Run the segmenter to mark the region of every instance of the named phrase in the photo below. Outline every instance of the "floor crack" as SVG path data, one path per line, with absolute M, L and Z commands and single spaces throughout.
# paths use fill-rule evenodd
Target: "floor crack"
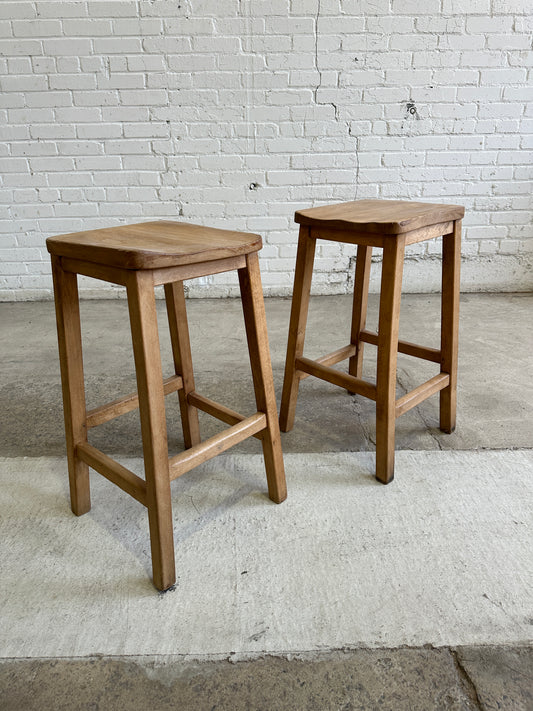
M 460 678 L 471 701 L 475 704 L 475 708 L 484 711 L 485 707 L 480 699 L 475 685 L 472 679 L 463 665 L 456 650 L 450 648 L 450 651 L 455 667 Z

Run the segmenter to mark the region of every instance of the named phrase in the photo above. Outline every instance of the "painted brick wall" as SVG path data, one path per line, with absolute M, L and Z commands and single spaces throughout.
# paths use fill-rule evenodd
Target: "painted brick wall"
M 297 233 L 292 217 L 296 208 L 358 198 L 396 198 L 460 203 L 466 205 L 463 278 L 464 290 L 523 290 L 532 288 L 533 241 L 531 184 L 533 139 L 533 6 L 526 0 L 0 0 L 0 255 L 0 299 L 13 300 L 50 297 L 52 283 L 44 240 L 49 235 L 132 222 L 168 218 L 262 233 L 265 243 L 261 262 L 266 293 L 287 295 L 291 290 Z M 351 288 L 354 248 L 322 242 L 317 255 L 314 292 L 339 293 Z M 411 247 L 404 284 L 407 291 L 430 291 L 439 287 L 439 243 L 424 243 Z M 234 274 L 191 282 L 190 294 L 222 296 L 237 293 Z M 110 294 L 97 281 L 81 280 L 85 295 Z

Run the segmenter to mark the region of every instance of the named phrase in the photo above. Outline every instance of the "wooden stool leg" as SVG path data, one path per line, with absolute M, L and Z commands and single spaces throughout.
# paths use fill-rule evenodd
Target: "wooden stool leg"
M 351 344 L 356 347 L 356 354 L 349 359 L 349 374 L 358 378 L 362 378 L 363 356 L 364 343 L 359 340 L 360 332 L 365 328 L 366 320 L 371 263 L 372 247 L 364 245 L 358 245 L 357 252 L 354 289 L 351 332 Z
M 303 352 L 313 267 L 316 239 L 308 228 L 301 226 L 299 236 L 289 330 L 287 352 L 283 387 L 280 410 L 280 426 L 282 431 L 289 431 L 293 428 L 299 385 L 299 378 L 296 372 L 295 365 L 296 358 L 302 356 Z
M 441 371 L 450 374 L 450 384 L 440 392 L 440 429 L 448 434 L 454 431 L 456 422 L 456 403 L 459 315 L 461 246 L 461 220 L 456 220 L 452 234 L 443 236 L 442 281 L 441 326 Z
M 174 362 L 175 372 L 183 378 L 183 388 L 178 391 L 185 447 L 189 448 L 200 443 L 200 436 L 198 414 L 197 409 L 188 403 L 187 397 L 190 392 L 194 392 L 195 388 L 188 326 L 183 281 L 165 284 L 165 295 Z
M 386 244 L 383 251 L 378 337 L 376 418 L 376 478 L 383 483 L 389 483 L 394 476 L 395 431 L 396 376 L 398 337 L 405 240 L 405 236 L 398 236 Z
M 52 265 L 62 388 L 71 506 L 73 512 L 79 516 L 89 511 L 91 507 L 89 472 L 88 465 L 76 457 L 76 444 L 87 441 L 86 408 L 83 367 L 81 331 L 77 278 L 77 274 L 63 271 L 60 258 L 52 256 Z
M 266 413 L 267 428 L 262 435 L 263 452 L 267 477 L 269 496 L 275 503 L 280 503 L 286 498 L 287 494 L 283 459 L 268 339 L 262 287 L 257 252 L 246 255 L 246 267 L 238 270 L 243 310 L 253 379 L 256 400 L 258 411 Z
M 152 273 L 139 271 L 131 274 L 127 289 L 138 390 L 145 470 L 154 585 L 160 590 L 165 590 L 175 584 L 175 565 L 167 436 L 163 384 L 155 298 Z

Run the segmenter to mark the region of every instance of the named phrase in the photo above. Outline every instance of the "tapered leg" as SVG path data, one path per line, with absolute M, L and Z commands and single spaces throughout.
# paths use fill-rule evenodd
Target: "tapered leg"
M 266 413 L 267 429 L 263 432 L 262 440 L 269 494 L 270 498 L 277 503 L 283 502 L 287 495 L 285 476 L 271 363 L 261 280 L 257 253 L 255 252 L 246 256 L 246 266 L 238 271 L 246 331 L 255 393 L 258 411 Z
M 364 343 L 359 338 L 361 330 L 365 329 L 371 264 L 372 246 L 358 245 L 357 251 L 354 289 L 351 332 L 351 344 L 356 347 L 356 354 L 349 359 L 349 374 L 358 378 L 362 378 L 363 356 Z
M 79 516 L 89 511 L 91 507 L 89 472 L 88 466 L 76 456 L 76 444 L 87 441 L 86 412 L 81 333 L 77 279 L 77 274 L 63 271 L 59 257 L 52 256 L 52 265 L 62 388 L 71 506 L 73 512 Z
M 193 370 L 183 282 L 177 282 L 164 285 L 175 371 L 183 380 L 183 388 L 178 391 L 185 447 L 189 448 L 200 442 L 199 422 L 197 409 L 188 403 L 187 395 L 195 390 Z
M 300 229 L 294 281 L 285 371 L 280 410 L 280 426 L 282 431 L 289 431 L 293 428 L 298 392 L 299 380 L 295 367 L 296 358 L 303 355 L 304 343 L 316 242 L 316 238 L 311 235 L 311 231 L 303 225 Z
M 153 279 L 150 271 L 132 272 L 127 288 L 138 391 L 144 457 L 154 585 L 160 590 L 164 590 L 175 584 L 175 566 L 167 436 L 162 372 Z
M 394 477 L 395 432 L 396 376 L 402 277 L 404 256 L 405 236 L 391 237 L 384 247 L 382 269 L 378 335 L 376 418 L 376 478 L 383 483 L 389 483 Z
M 441 326 L 441 372 L 449 373 L 450 379 L 449 385 L 440 392 L 440 429 L 448 434 L 454 431 L 456 422 L 456 402 L 459 318 L 461 243 L 461 220 L 456 220 L 452 234 L 443 236 L 442 281 Z

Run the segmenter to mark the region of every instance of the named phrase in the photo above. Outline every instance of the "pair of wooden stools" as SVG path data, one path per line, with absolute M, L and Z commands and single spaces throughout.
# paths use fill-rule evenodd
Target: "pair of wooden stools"
M 130 225 L 64 235 L 46 240 L 52 261 L 62 383 L 72 512 L 80 516 L 90 509 L 89 467 L 93 468 L 148 508 L 154 586 L 163 591 L 175 583 L 175 567 L 170 482 L 203 462 L 251 436 L 261 439 L 270 498 L 280 504 L 287 495 L 258 258 L 263 241 L 256 235 L 167 221 Z M 400 201 L 363 200 L 296 212 L 300 230 L 280 420 L 282 431 L 293 427 L 299 380 L 312 375 L 376 401 L 376 477 L 385 484 L 393 479 L 395 418 L 440 390 L 440 428 L 450 433 L 455 427 L 461 219 L 464 207 Z M 231 270 L 238 272 L 257 407 L 257 412 L 247 418 L 195 391 L 183 286 L 184 280 Z M 138 392 L 91 410 L 86 409 L 77 280 L 77 273 L 126 287 L 131 326 Z M 358 244 L 350 344 L 315 361 L 304 357 L 303 349 L 316 239 Z M 441 334 L 440 349 L 398 341 L 401 288 L 405 245 L 443 236 Z M 146 478 L 141 478 L 87 442 L 87 430 L 139 407 Z M 439 363 L 440 373 L 405 396 L 395 398 L 397 352 Z M 174 374 L 163 380 L 160 352 L 154 286 L 164 285 L 174 362 Z M 372 247 L 383 249 L 378 334 L 364 329 Z M 164 396 L 178 391 L 186 451 L 169 459 Z M 230 428 L 204 441 L 199 438 L 198 409 L 226 422 Z M 376 384 L 362 379 L 363 343 L 378 346 Z M 349 375 L 330 367 L 349 357 Z

